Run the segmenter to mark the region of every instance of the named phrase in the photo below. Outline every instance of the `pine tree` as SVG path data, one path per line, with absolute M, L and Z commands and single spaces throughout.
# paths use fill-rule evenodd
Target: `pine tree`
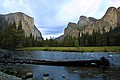
M 20 21 L 18 26 L 18 30 L 21 31 L 22 29 L 22 22 Z
M 13 28 L 16 29 L 16 22 L 14 20 L 13 24 Z
M 80 47 L 80 39 L 81 35 L 79 31 L 78 38 L 78 44 Z

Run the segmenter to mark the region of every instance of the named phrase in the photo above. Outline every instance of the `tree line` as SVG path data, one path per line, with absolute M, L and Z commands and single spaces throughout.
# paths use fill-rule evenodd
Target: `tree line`
M 28 47 L 72 47 L 89 46 L 120 46 L 120 25 L 114 29 L 111 28 L 109 32 L 105 32 L 103 28 L 103 33 L 93 31 L 92 35 L 87 34 L 89 33 L 84 34 L 82 33 L 80 37 L 80 33 L 79 32 L 78 37 L 73 37 L 69 35 L 65 36 L 60 40 L 56 39 L 57 38 L 52 38 L 40 41 L 38 41 L 36 37 L 36 40 L 32 34 L 31 32 L 29 36 L 30 37 L 25 36 L 25 32 L 22 28 L 22 22 L 20 21 L 18 26 L 16 26 L 15 20 L 14 22 L 9 24 L 5 24 L 4 26 L 0 31 L 0 48 L 7 49 L 12 49 Z

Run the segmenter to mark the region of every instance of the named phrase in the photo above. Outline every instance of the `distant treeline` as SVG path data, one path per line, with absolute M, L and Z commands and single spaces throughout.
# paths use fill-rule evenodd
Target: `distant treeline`
M 71 47 L 88 46 L 120 46 L 120 25 L 114 29 L 110 29 L 110 31 L 109 32 L 105 32 L 103 28 L 103 33 L 93 31 L 92 35 L 86 34 L 81 34 L 81 37 L 79 33 L 78 37 L 74 37 L 74 38 L 70 36 L 66 36 L 61 40 L 55 39 L 57 38 L 52 38 L 40 41 L 38 41 L 36 37 L 36 40 L 32 34 L 31 33 L 29 37 L 26 37 L 25 34 L 24 30 L 22 28 L 22 24 L 20 20 L 18 27 L 16 25 L 15 20 L 14 23 L 6 24 L 0 31 L 0 48 L 7 49 L 23 48 L 26 47 Z
M 54 38 L 50 38 L 49 40 L 47 39 L 45 40 L 43 46 L 56 47 L 76 47 L 83 46 L 87 47 L 94 46 L 120 46 L 120 26 L 119 26 L 114 29 L 110 28 L 110 31 L 109 32 L 105 32 L 105 31 L 104 27 L 102 32 L 103 32 L 102 34 L 99 30 L 98 32 L 93 31 L 92 35 L 86 34 L 81 34 L 81 37 L 79 32 L 79 34 L 77 38 L 74 37 L 74 38 L 71 36 L 65 36 L 62 40 L 58 40 Z

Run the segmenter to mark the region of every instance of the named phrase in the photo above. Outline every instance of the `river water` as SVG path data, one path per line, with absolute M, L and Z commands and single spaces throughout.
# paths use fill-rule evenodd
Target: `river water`
M 110 67 L 105 69 L 101 68 L 93 67 L 73 67 L 57 66 L 53 66 L 41 65 L 25 64 L 19 64 L 19 66 L 24 66 L 30 69 L 33 73 L 33 78 L 36 80 L 42 80 L 43 76 L 43 74 L 47 73 L 49 74 L 48 78 L 51 80 L 120 80 L 120 53 L 103 52 L 82 52 L 84 53 L 78 52 L 68 52 L 46 51 L 16 51 L 4 50 L 0 50 L 0 56 L 2 56 L 4 54 L 9 52 L 10 53 L 15 57 L 22 58 L 38 59 L 47 60 L 85 60 L 94 59 L 98 59 L 104 56 L 105 57 L 110 60 L 111 65 Z

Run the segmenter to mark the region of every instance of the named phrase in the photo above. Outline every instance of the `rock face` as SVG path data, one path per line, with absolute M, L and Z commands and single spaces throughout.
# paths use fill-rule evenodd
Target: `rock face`
M 74 23 L 69 22 L 67 28 L 65 28 L 64 34 L 65 32 L 64 36 L 68 35 L 67 36 L 69 35 L 73 37 L 77 35 L 79 32 L 78 28 L 77 30 L 77 25 L 78 24 Z
M 0 26 L 0 28 L 3 27 L 4 27 L 4 23 L 7 22 L 9 25 L 10 21 L 12 23 L 15 21 L 17 27 L 20 21 L 22 22 L 22 29 L 24 30 L 25 34 L 25 36 L 30 36 L 31 32 L 34 37 L 34 38 L 38 38 L 36 39 L 41 40 L 42 38 L 41 32 L 38 30 L 34 24 L 34 18 L 31 17 L 21 12 L 15 12 L 17 13 L 12 13 L 4 15 L 0 15 L 0 22 L 1 20 L 0 24 L 3 26 Z
M 120 25 L 120 7 L 118 7 L 117 12 L 117 24 Z
M 109 8 L 108 8 L 107 12 L 105 14 L 101 19 L 97 19 L 90 17 L 87 18 L 86 16 L 80 16 L 79 20 L 77 24 L 75 23 L 70 23 L 72 22 L 68 23 L 67 29 L 66 27 L 64 31 L 64 36 L 65 36 L 69 35 L 73 37 L 77 37 L 80 32 L 81 35 L 81 33 L 85 34 L 87 33 L 91 35 L 93 32 L 94 31 L 98 32 L 99 31 L 101 33 L 103 33 L 103 28 L 105 32 L 109 32 L 111 28 L 112 29 L 114 29 L 114 28 L 118 26 L 116 25 L 120 25 L 120 7 L 116 9 L 115 7 L 111 7 Z
M 62 39 L 64 35 L 61 35 L 55 39 L 59 40 L 63 40 Z

